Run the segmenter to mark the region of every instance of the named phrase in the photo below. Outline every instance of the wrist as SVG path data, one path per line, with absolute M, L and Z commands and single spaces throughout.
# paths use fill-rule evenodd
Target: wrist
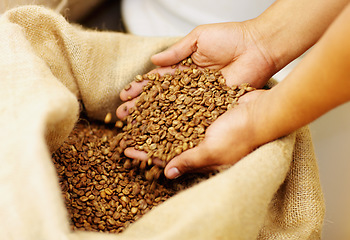
M 257 90 L 253 92 L 255 96 L 249 96 L 250 98 L 247 102 L 242 104 L 247 104 L 247 109 L 250 122 L 247 126 L 252 137 L 251 140 L 251 145 L 254 149 L 264 144 L 274 140 L 285 135 L 282 128 L 276 126 L 280 126 L 279 115 L 284 113 L 279 112 L 280 110 L 273 98 L 271 90 Z
M 316 43 L 336 17 L 348 3 L 348 0 L 330 1 L 322 1 L 312 0 L 306 1 L 285 0 L 274 3 L 258 17 L 246 22 L 254 33 L 255 41 L 262 48 L 275 64 L 277 72 L 293 60 L 298 57 Z
M 267 20 L 265 16 L 261 16 L 247 21 L 246 24 L 250 31 L 252 36 L 252 44 L 256 46 L 261 52 L 264 56 L 266 60 L 270 63 L 272 74 L 276 73 L 293 60 L 299 56 L 303 53 L 303 49 L 298 49 L 298 45 L 292 47 L 291 39 L 285 36 L 286 32 L 287 25 L 282 22 L 281 21 L 278 25 L 273 23 L 274 21 Z M 284 38 L 288 39 L 287 42 Z

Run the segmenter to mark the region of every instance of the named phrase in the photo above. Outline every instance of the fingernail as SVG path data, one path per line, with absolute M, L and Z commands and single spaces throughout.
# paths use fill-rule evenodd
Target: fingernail
M 180 175 L 180 174 L 179 170 L 175 167 L 170 169 L 167 171 L 167 177 L 171 179 L 174 179 L 179 177 Z

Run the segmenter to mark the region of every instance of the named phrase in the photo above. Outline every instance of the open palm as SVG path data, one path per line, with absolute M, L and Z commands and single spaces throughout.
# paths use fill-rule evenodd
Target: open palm
M 177 63 L 190 56 L 198 67 L 218 69 L 221 70 L 223 75 L 226 79 L 229 86 L 234 84 L 238 85 L 242 83 L 248 83 L 257 88 L 263 87 L 269 78 L 278 71 L 273 61 L 268 52 L 258 39 L 261 37 L 257 31 L 247 23 L 223 23 L 203 25 L 199 26 L 186 36 L 167 50 L 152 57 L 153 64 L 160 66 L 169 66 Z

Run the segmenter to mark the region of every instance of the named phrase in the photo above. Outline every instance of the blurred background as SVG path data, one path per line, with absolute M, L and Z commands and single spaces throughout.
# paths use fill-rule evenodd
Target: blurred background
M 256 17 L 275 1 L 269 0 L 248 0 L 234 1 L 218 0 L 214 1 L 202 0 L 126 0 L 122 1 L 112 0 L 106 0 L 79 22 L 89 28 L 126 32 L 146 36 L 182 36 L 186 34 L 199 24 L 229 21 L 242 21 Z M 326 203 L 326 214 L 322 239 L 345 239 L 345 232 L 350 224 L 349 217 L 350 189 L 350 163 L 349 159 L 350 153 L 350 102 L 333 110 L 309 125 L 319 166 L 321 182 Z M 287 66 L 273 77 L 282 82 L 285 77 L 300 61 L 302 56 Z

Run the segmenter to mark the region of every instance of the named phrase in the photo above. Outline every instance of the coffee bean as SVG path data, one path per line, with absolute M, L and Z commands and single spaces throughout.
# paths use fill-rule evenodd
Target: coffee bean
M 198 69 L 190 57 L 181 61 L 181 64 L 188 67 L 184 70 L 176 69 L 174 74 L 165 74 L 163 77 L 156 74 L 142 75 L 142 79 L 148 81 L 134 107 L 126 118 L 127 125 L 123 129 L 124 148 L 133 146 L 136 150 L 145 151 L 148 157 L 147 165 L 153 165 L 153 158 L 157 158 L 163 161 L 163 167 L 174 157 L 189 149 L 198 145 L 204 138 L 206 129 L 222 114 L 236 105 L 239 98 L 246 93 L 255 90 L 248 84 L 242 84 L 239 86 L 228 87 L 225 80 L 220 71 L 208 69 Z M 146 179 L 153 180 L 156 175 L 146 171 Z M 145 169 L 146 165 L 141 163 L 139 169 Z M 140 74 L 134 79 L 141 79 Z
M 104 122 L 107 124 L 111 122 L 112 118 L 112 114 L 111 113 L 107 113 L 105 117 Z
M 175 75 L 166 74 L 162 77 L 158 74 L 144 75 L 136 75 L 135 82 L 148 81 L 134 108 L 123 110 L 131 112 L 129 116 L 125 119 L 125 123 L 117 121 L 114 128 L 100 123 L 87 120 L 79 121 L 71 134 L 61 147 L 52 156 L 53 162 L 56 168 L 62 192 L 71 221 L 72 230 L 105 231 L 118 233 L 125 230 L 129 225 L 156 206 L 167 200 L 175 194 L 211 176 L 210 174 L 193 174 L 181 177 L 175 180 L 167 180 L 162 173 L 165 166 L 172 158 L 181 153 L 198 145 L 204 139 L 205 129 L 223 113 L 237 104 L 238 98 L 247 92 L 255 90 L 246 84 L 239 86 L 228 87 L 225 80 L 218 71 L 206 69 L 198 69 L 190 58 L 181 62 L 189 68 L 183 70 L 175 69 Z M 124 156 L 123 152 L 126 147 L 134 147 L 147 153 L 149 161 L 132 160 Z M 154 165 L 153 157 L 157 158 L 163 162 L 159 167 Z M 106 124 L 110 122 L 108 113 L 105 119 Z M 118 146 L 122 141 L 125 146 Z
M 79 121 L 67 141 L 51 156 L 58 174 L 63 197 L 71 219 L 72 229 L 95 231 L 122 232 L 131 223 L 135 221 L 155 206 L 162 203 L 181 190 L 191 186 L 202 178 L 207 178 L 207 175 L 194 175 L 172 181 L 161 178 L 162 168 L 155 166 L 146 166 L 148 162 L 128 159 L 121 152 L 116 155 L 110 155 L 106 152 L 116 141 L 115 137 L 119 134 L 120 129 L 108 127 L 100 123 Z M 80 144 L 82 151 L 77 151 L 76 147 L 70 147 Z M 145 176 L 148 171 L 150 182 Z M 152 140 L 152 144 L 160 141 Z
M 131 84 L 127 84 L 124 89 L 125 91 L 129 91 L 127 90 L 131 89 L 132 85 L 131 87 Z

